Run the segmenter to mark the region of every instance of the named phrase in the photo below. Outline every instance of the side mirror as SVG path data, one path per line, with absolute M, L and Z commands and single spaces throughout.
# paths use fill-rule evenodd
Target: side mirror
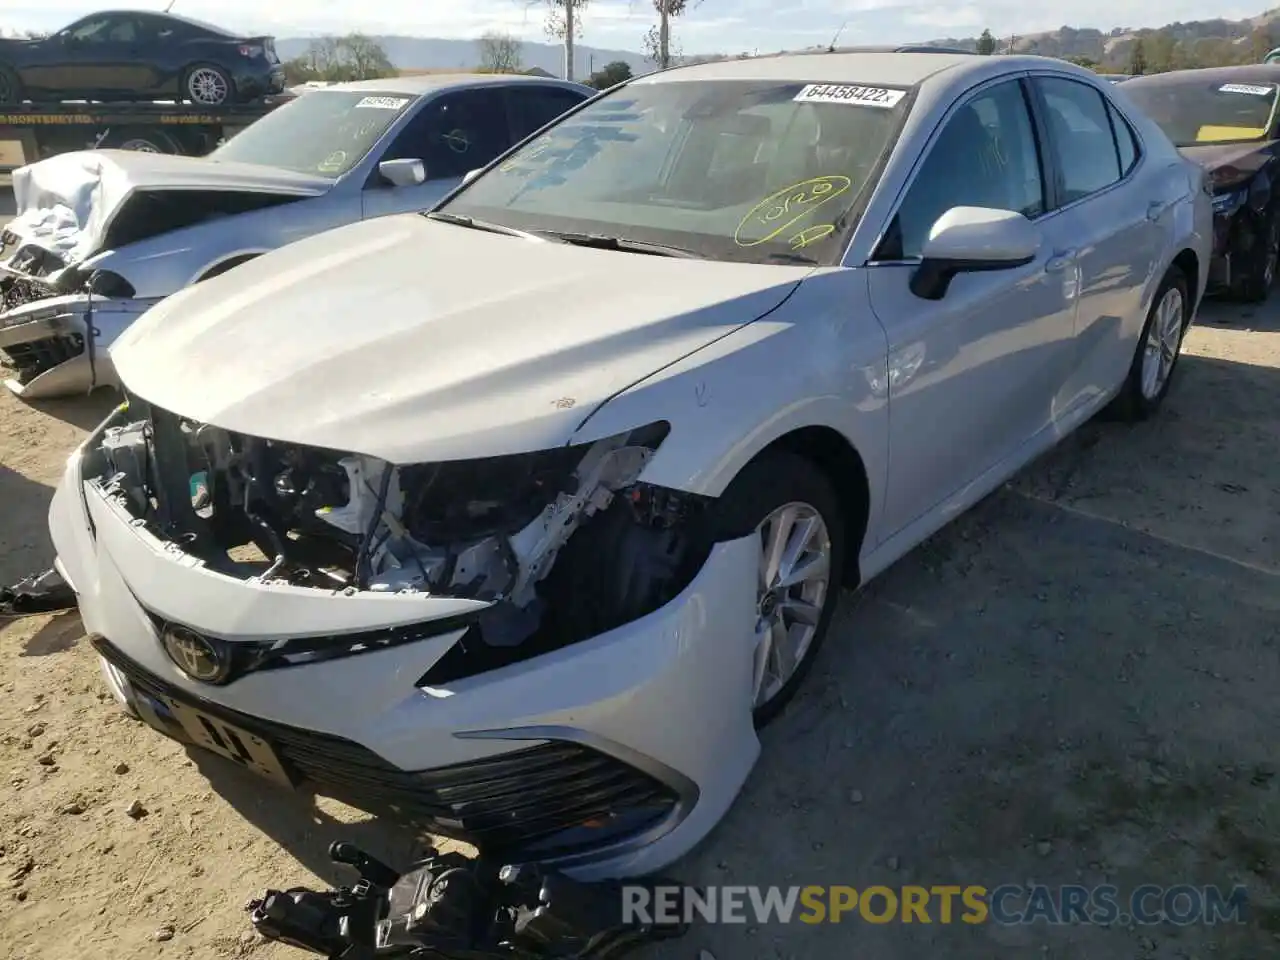
M 400 187 L 417 185 L 426 181 L 426 171 L 424 163 L 419 159 L 398 159 L 380 162 L 378 166 L 378 173 L 393 186 Z
M 1041 244 L 1041 234 L 1037 227 L 1016 211 L 977 207 L 955 207 L 943 214 L 934 224 L 922 252 L 922 261 L 910 281 L 911 292 L 924 299 L 939 300 L 945 295 L 951 281 L 958 273 L 991 271 L 1015 268 L 1033 262 Z
M 462 185 L 468 184 L 478 177 L 482 171 L 482 168 L 477 168 L 467 172 L 461 181 Z

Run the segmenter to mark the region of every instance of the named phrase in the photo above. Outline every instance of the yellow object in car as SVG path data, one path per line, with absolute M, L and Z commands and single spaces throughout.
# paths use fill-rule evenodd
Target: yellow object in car
M 1211 125 L 1204 125 L 1199 128 L 1196 138 L 1197 142 L 1244 141 L 1258 139 L 1266 134 L 1265 128 L 1258 128 L 1235 126 Z

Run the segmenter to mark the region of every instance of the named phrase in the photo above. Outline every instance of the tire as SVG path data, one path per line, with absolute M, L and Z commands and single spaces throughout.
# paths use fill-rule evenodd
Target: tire
M 188 68 L 183 74 L 181 92 L 182 99 L 203 106 L 217 106 L 234 103 L 236 95 L 233 81 L 224 69 L 211 64 L 197 64 Z
M 1121 419 L 1133 422 L 1146 420 L 1156 412 L 1167 394 L 1180 356 L 1182 343 L 1190 321 L 1191 309 L 1187 279 L 1179 267 L 1171 266 L 1160 284 L 1145 322 L 1125 381 L 1112 406 L 1113 412 Z M 1164 368 L 1162 376 L 1151 379 L 1147 357 L 1154 330 L 1156 347 L 1162 347 Z M 1168 299 L 1176 294 L 1180 319 L 1176 331 L 1171 328 L 1175 318 L 1164 312 Z M 1162 323 L 1166 326 L 1165 335 L 1159 333 Z
M 0 64 L 0 105 L 13 105 L 21 103 L 23 98 L 21 82 L 16 72 L 6 65 Z
M 164 154 L 182 154 L 183 152 L 177 141 L 167 132 L 142 128 L 125 128 L 118 131 L 112 131 L 103 141 L 101 146 L 105 148 Z
M 1275 210 L 1269 210 L 1266 217 L 1264 230 L 1250 251 L 1246 265 L 1239 278 L 1232 281 L 1231 299 L 1245 303 L 1260 303 L 1267 300 L 1273 287 L 1280 249 L 1280 218 Z
M 805 678 L 826 635 L 838 600 L 846 543 L 846 529 L 840 501 L 825 474 L 811 462 L 791 452 L 766 453 L 746 466 L 718 499 L 713 522 L 719 536 L 739 537 L 759 529 L 762 540 L 762 575 L 767 554 L 765 521 L 789 506 L 800 507 L 799 515 L 819 517 L 825 530 L 827 548 L 827 577 L 820 601 L 812 594 L 813 631 L 804 643 L 803 624 L 798 638 L 805 644 L 789 676 L 765 698 L 757 700 L 755 682 L 749 694 L 753 697 L 753 719 L 758 730 L 780 715 Z M 766 594 L 760 587 L 757 598 L 761 629 L 775 613 L 786 620 L 785 610 L 797 609 L 777 591 Z

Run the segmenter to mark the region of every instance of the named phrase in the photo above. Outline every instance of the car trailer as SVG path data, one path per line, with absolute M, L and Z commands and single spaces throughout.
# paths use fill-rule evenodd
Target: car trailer
M 76 150 L 109 148 L 182 155 L 201 156 L 213 149 L 216 145 L 294 97 L 287 93 L 244 104 L 213 107 L 171 102 L 67 102 L 0 106 L 0 175 L 45 157 Z

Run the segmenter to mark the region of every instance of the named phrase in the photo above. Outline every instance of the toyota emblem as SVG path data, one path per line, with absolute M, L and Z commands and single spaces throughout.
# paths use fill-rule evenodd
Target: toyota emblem
M 162 643 L 169 657 L 182 672 L 193 679 L 206 683 L 217 684 L 227 679 L 231 669 L 230 651 L 222 642 L 180 625 L 170 624 L 163 630 Z

